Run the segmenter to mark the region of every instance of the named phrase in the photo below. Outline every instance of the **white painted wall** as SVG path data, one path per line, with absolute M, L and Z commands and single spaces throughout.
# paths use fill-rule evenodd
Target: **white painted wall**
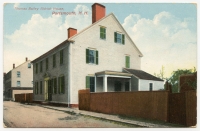
M 27 61 L 13 69 L 11 72 L 12 73 L 11 77 L 12 75 L 11 79 L 12 83 L 11 81 L 11 87 L 17 87 L 17 81 L 20 81 L 21 82 L 21 86 L 19 87 L 33 87 L 32 80 L 33 82 L 33 67 L 31 64 L 31 68 L 28 68 L 28 63 L 32 62 L 29 60 Z M 21 76 L 19 77 L 17 77 L 17 71 L 20 71 Z
M 141 58 L 139 57 L 139 53 L 136 49 L 135 47 L 128 38 L 129 37 L 125 36 L 125 45 L 119 44 L 114 42 L 114 32 L 118 31 L 124 33 L 125 33 L 117 23 L 111 14 L 107 18 L 99 22 L 87 30 L 83 32 L 72 39 L 76 42 L 72 45 L 72 87 L 71 87 L 73 91 L 71 97 L 71 103 L 74 104 L 78 104 L 78 90 L 87 88 L 85 86 L 85 77 L 90 74 L 94 75 L 94 73 L 106 70 L 118 71 L 122 71 L 123 67 L 125 67 L 125 56 L 126 54 L 130 55 L 130 68 L 136 69 L 140 69 L 141 67 Z M 87 64 L 86 61 L 86 50 L 88 47 L 97 49 L 98 50 L 99 56 L 99 64 L 97 65 Z M 100 25 L 106 27 L 106 40 L 104 40 L 100 39 Z
M 149 91 L 149 83 L 153 83 L 153 89 L 154 91 L 162 89 L 164 89 L 164 81 L 159 81 L 147 80 L 139 79 L 139 84 L 140 82 L 139 87 L 139 91 Z

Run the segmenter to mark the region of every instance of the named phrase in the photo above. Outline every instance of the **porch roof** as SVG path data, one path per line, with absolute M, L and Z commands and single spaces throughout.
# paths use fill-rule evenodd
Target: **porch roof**
M 133 75 L 131 73 L 127 73 L 114 71 L 104 70 L 106 71 L 103 71 L 95 73 L 96 76 L 111 75 L 114 76 L 123 76 L 130 77 Z

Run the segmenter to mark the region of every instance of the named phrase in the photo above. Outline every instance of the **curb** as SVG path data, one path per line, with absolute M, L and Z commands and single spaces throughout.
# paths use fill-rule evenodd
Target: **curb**
M 44 105 L 39 105 L 49 109 L 53 109 L 55 110 L 67 112 L 74 113 L 86 116 L 93 117 L 98 119 L 102 119 L 110 121 L 118 122 L 119 123 L 131 125 L 138 126 L 142 128 L 173 128 L 173 126 L 162 125 L 150 123 L 143 122 L 139 121 L 131 120 L 122 120 L 124 119 L 117 120 L 113 118 L 103 117 L 91 114 L 90 112 L 90 114 L 86 113 L 83 112 L 85 112 L 84 110 L 80 110 L 68 108 L 68 110 L 58 109 L 56 109 L 60 107 L 55 107 Z M 108 114 L 104 114 L 102 115 L 106 115 Z

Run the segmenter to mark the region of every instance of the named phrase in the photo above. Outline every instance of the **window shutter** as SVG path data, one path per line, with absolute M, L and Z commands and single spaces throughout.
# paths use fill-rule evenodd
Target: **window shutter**
M 126 61 L 125 65 L 126 63 L 126 68 L 129 68 L 130 66 L 130 57 L 128 56 L 126 56 Z
M 58 94 L 60 94 L 60 77 L 58 77 Z
M 130 68 L 130 56 L 128 56 L 128 68 Z
M 104 39 L 106 39 L 106 28 L 104 28 Z
M 86 63 L 89 63 L 89 49 L 86 49 Z
M 122 44 L 125 44 L 125 37 L 123 33 L 122 36 Z
M 53 94 L 54 86 L 53 87 L 54 82 L 52 78 L 51 81 L 51 94 Z
M 88 76 L 86 76 L 86 88 L 90 88 L 90 77 Z
M 116 44 L 117 40 L 117 34 L 118 33 L 114 32 L 114 41 Z
M 103 34 L 102 31 L 103 33 L 102 29 L 103 30 L 101 26 L 100 29 L 100 38 L 103 38 Z
M 37 88 L 36 85 L 36 81 L 35 83 L 35 95 L 36 93 Z
M 62 90 L 63 88 L 63 92 L 65 95 L 65 76 L 63 76 L 62 79 L 63 79 L 62 84 L 63 82 Z
M 98 65 L 98 51 L 96 51 L 96 65 Z

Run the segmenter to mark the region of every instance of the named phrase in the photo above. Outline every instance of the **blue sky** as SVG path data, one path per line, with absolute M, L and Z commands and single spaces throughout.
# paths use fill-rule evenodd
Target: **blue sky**
M 117 18 L 133 40 L 144 56 L 142 59 L 142 70 L 146 71 L 152 74 L 159 72 L 163 64 L 165 68 L 166 76 L 168 78 L 173 70 L 182 69 L 190 69 L 197 66 L 197 5 L 188 3 L 133 3 L 108 3 L 98 2 L 106 6 L 106 14 L 114 13 Z M 67 38 L 67 28 L 72 27 L 77 28 L 78 32 L 91 24 L 91 5 L 94 3 L 51 3 L 53 4 L 45 3 L 44 4 L 38 3 L 31 4 L 29 3 L 21 3 L 17 4 L 5 4 L 3 10 L 3 46 L 4 60 L 3 71 L 7 72 L 12 69 L 12 65 L 14 62 L 17 66 L 24 62 L 27 56 L 31 61 L 63 41 Z M 52 8 L 63 8 L 65 12 L 77 12 L 79 11 L 88 12 L 88 15 L 67 16 L 63 15 L 58 16 L 52 15 L 52 10 L 49 11 L 45 10 L 40 10 L 41 7 Z M 13 7 L 26 8 L 27 10 L 17 10 Z M 29 11 L 28 7 L 40 9 L 38 10 Z

